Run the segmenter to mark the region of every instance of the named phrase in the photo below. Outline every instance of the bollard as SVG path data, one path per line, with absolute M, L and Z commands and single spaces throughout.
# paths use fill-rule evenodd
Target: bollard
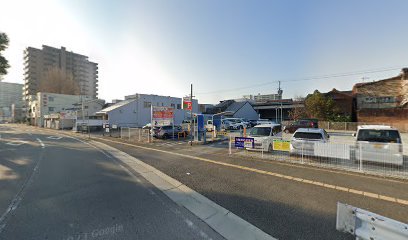
M 359 143 L 359 159 L 360 157 L 359 162 L 359 171 L 361 171 L 362 173 L 363 169 L 362 154 L 362 143 Z
M 141 140 L 141 133 L 142 129 L 139 129 L 139 143 Z

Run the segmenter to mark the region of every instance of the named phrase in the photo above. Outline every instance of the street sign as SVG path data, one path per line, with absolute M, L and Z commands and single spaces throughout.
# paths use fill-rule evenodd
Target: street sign
M 183 103 L 183 109 L 188 110 L 192 110 L 192 102 L 190 101 L 184 100 Z
M 235 137 L 235 147 L 238 148 L 242 148 L 240 149 L 247 148 L 254 148 L 254 138 L 240 137 Z

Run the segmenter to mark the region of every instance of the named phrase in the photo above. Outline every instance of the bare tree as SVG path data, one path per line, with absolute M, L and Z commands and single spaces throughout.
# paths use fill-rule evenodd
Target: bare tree
M 73 78 L 72 73 L 69 73 L 56 67 L 51 69 L 50 69 L 40 81 L 39 86 L 38 92 L 45 92 L 61 94 L 78 95 L 80 94 L 80 88 L 78 83 Z

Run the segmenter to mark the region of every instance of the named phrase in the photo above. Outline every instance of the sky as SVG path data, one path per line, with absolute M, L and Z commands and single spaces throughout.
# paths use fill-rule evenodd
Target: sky
M 40 48 L 43 44 L 59 48 L 63 45 L 67 50 L 89 56 L 89 60 L 99 64 L 99 97 L 106 100 L 123 99 L 125 95 L 140 93 L 182 97 L 190 93 L 190 84 L 193 84 L 193 91 L 200 103 L 216 103 L 221 100 L 241 97 L 247 94 L 263 94 L 276 93 L 280 80 L 284 98 L 305 96 L 317 89 L 323 93 L 334 88 L 341 90 L 351 90 L 354 83 L 364 81 L 374 81 L 397 75 L 402 67 L 408 67 L 408 33 L 407 29 L 408 17 L 408 1 L 402 0 L 310 0 L 306 1 L 290 0 L 117 0 L 39 0 L 33 1 L 1 0 L 0 32 L 5 32 L 10 37 L 10 46 L 4 53 L 11 66 L 3 81 L 23 83 L 23 50 L 28 46 Z

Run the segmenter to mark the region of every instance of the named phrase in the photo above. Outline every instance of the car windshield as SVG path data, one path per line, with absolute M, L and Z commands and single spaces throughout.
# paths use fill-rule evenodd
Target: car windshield
M 401 139 L 398 131 L 396 130 L 387 130 L 379 129 L 381 130 L 371 129 L 360 129 L 358 133 L 357 141 L 366 141 L 375 142 L 396 143 L 401 143 Z
M 252 136 L 270 136 L 271 130 L 271 128 L 269 127 L 256 127 L 252 128 L 249 135 Z
M 311 139 L 315 140 L 318 139 L 322 139 L 322 135 L 321 133 L 313 132 L 296 132 L 293 137 L 295 138 L 306 139 Z

